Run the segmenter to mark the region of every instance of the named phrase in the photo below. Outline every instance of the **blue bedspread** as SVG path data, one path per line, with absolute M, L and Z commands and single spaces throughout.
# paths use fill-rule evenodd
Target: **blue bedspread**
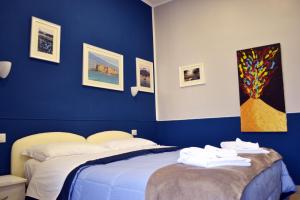
M 175 163 L 179 155 L 179 151 L 175 151 L 170 149 L 169 152 L 159 153 L 153 152 L 143 151 L 135 152 L 135 155 L 129 154 L 123 154 L 120 158 L 117 156 L 90 162 L 80 166 L 70 174 L 58 199 L 87 200 L 140 200 L 144 200 L 145 189 L 149 178 L 153 172 L 162 167 Z M 252 199 L 252 194 L 259 192 L 262 200 L 267 199 L 278 199 L 282 190 L 285 192 L 289 192 L 295 190 L 295 186 L 287 172 L 285 165 L 282 161 L 278 161 L 270 168 L 266 170 L 252 181 L 244 191 L 242 199 Z M 101 165 L 94 165 L 96 161 Z M 126 159 L 121 161 L 122 156 Z M 140 154 L 144 156 L 136 156 Z
M 78 177 L 85 169 L 96 166 L 107 166 L 114 163 L 130 161 L 135 158 L 141 157 L 144 155 L 151 155 L 160 154 L 164 152 L 167 152 L 174 151 L 178 150 L 178 147 L 165 147 L 163 148 L 145 149 L 131 152 L 113 156 L 90 161 L 83 164 L 74 169 L 67 177 L 62 189 L 57 199 L 60 200 L 74 199 L 73 196 L 73 191 L 74 193 L 77 191 L 74 187 L 75 184 L 78 179 Z

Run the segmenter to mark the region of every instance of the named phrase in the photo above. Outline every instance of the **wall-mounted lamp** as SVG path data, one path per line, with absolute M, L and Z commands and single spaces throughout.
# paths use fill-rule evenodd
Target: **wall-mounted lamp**
M 2 78 L 6 78 L 10 72 L 12 63 L 8 61 L 0 61 L 0 77 Z
M 134 98 L 136 96 L 139 90 L 137 86 L 133 86 L 135 87 L 131 87 L 131 94 Z

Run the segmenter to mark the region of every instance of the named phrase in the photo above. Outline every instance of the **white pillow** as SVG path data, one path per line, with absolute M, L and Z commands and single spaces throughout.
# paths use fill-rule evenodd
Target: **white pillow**
M 83 154 L 87 154 L 100 153 L 110 150 L 106 148 L 101 146 L 87 143 L 77 142 L 62 142 L 60 143 L 53 143 L 38 145 L 33 146 L 29 148 L 22 152 L 22 155 L 24 155 L 35 159 L 40 161 L 44 161 L 51 158 L 61 156 L 76 155 Z
M 157 144 L 152 141 L 146 139 L 138 138 L 131 138 L 127 139 L 124 139 L 114 140 L 101 144 L 101 146 L 111 149 L 115 150 L 131 148 L 143 147 L 156 146 Z

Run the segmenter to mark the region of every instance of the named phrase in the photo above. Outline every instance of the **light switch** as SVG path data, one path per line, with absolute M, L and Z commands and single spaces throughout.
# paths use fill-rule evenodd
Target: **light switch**
M 131 134 L 134 136 L 138 135 L 137 134 L 137 130 L 136 129 L 132 129 L 134 130 L 131 130 Z
M 0 133 L 0 143 L 5 143 L 6 141 L 6 133 Z

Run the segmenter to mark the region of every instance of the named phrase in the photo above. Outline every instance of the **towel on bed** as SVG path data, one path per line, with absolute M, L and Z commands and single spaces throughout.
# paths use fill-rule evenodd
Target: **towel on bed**
M 226 166 L 230 165 L 231 166 L 251 166 L 251 160 L 247 158 L 244 158 L 239 156 L 238 157 L 236 152 L 231 150 L 224 150 L 211 146 L 206 146 L 206 148 L 205 149 L 196 147 L 185 148 L 180 151 L 180 155 L 178 160 L 176 161 L 179 163 L 196 166 L 210 168 L 208 167 Z
M 229 141 L 221 142 L 220 146 L 222 147 L 220 148 L 234 150 L 238 153 L 240 154 L 241 153 L 258 154 L 266 154 L 270 152 L 260 147 L 258 143 L 255 143 L 243 141 L 240 139 L 238 138 L 234 141 Z

